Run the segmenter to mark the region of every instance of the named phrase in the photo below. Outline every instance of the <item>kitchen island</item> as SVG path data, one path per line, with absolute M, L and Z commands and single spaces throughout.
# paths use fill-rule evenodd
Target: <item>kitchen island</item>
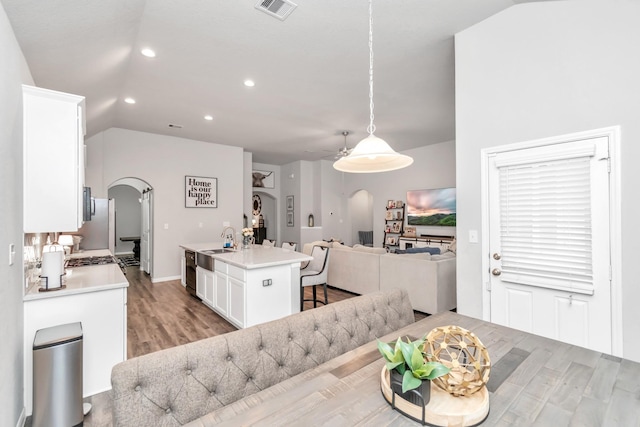
M 32 414 L 32 388 L 33 356 L 32 347 L 36 331 L 44 328 L 81 321 L 83 333 L 83 396 L 89 396 L 111 388 L 110 377 L 112 366 L 126 359 L 126 309 L 128 281 L 117 263 L 70 268 L 66 268 L 64 283 L 66 288 L 44 292 L 39 291 L 39 281 L 31 283 L 24 296 L 24 399 L 27 415 Z M 108 250 L 93 250 L 71 255 L 76 258 L 83 257 L 99 257 L 111 255 Z
M 294 313 L 299 312 L 300 290 L 299 280 L 301 263 L 313 259 L 309 255 L 281 248 L 253 245 L 248 249 L 219 253 L 212 253 L 198 244 L 198 249 L 191 245 L 180 245 L 186 249 L 193 249 L 214 259 L 213 268 L 207 269 L 201 265 L 197 265 L 197 294 L 207 306 L 239 328 L 244 328 L 277 319 Z M 207 248 L 207 249 L 220 249 L 220 243 Z

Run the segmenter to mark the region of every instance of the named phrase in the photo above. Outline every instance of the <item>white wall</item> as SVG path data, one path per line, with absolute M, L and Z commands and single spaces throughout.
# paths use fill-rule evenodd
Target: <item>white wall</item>
M 4 254 L 8 254 L 9 244 L 15 245 L 16 256 L 13 265 L 9 266 L 5 255 L 0 264 L 0 336 L 3 340 L 0 349 L 0 426 L 15 426 L 23 421 L 24 414 L 23 385 L 23 263 L 23 219 L 22 166 L 23 162 L 22 149 L 22 100 L 21 83 L 34 85 L 32 78 L 3 7 L 0 5 L 0 92 L 1 107 L 0 112 L 0 223 L 0 246 Z
M 88 165 L 87 184 L 97 197 L 106 197 L 108 185 L 123 177 L 138 177 L 153 186 L 154 194 L 153 254 L 154 258 L 152 276 L 154 281 L 178 277 L 180 273 L 180 244 L 221 241 L 220 235 L 224 221 L 229 221 L 238 233 L 242 227 L 246 194 L 245 157 L 242 148 L 115 128 L 111 128 L 87 140 Z M 185 175 L 218 178 L 218 208 L 185 208 Z
M 640 4 L 632 1 L 607 2 L 555 2 L 531 3 L 515 6 L 456 35 L 456 105 L 458 226 L 459 236 L 466 236 L 470 229 L 481 230 L 480 169 L 480 149 L 489 147 L 616 125 L 620 125 L 622 132 L 622 262 L 624 357 L 640 361 L 640 345 L 636 329 L 640 319 L 637 303 L 640 299 L 639 276 L 640 230 L 636 224 L 640 215 L 640 201 L 637 194 L 640 172 L 637 164 L 640 159 L 640 123 L 637 116 L 640 111 L 640 57 L 638 53 Z M 460 238 L 458 245 L 458 312 L 476 317 L 482 317 L 481 244 L 471 244 Z
M 134 242 L 124 242 L 120 241 L 120 237 L 141 236 L 142 226 L 142 206 L 139 200 L 142 196 L 141 192 L 130 186 L 126 185 L 117 185 L 108 189 L 108 197 L 115 199 L 116 221 L 116 235 L 115 233 L 116 245 L 115 250 L 116 254 L 125 253 L 133 253 Z

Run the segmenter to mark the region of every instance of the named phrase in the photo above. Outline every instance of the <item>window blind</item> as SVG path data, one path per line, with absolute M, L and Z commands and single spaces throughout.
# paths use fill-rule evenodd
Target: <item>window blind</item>
M 499 166 L 499 184 L 502 281 L 588 294 L 593 294 L 591 186 L 590 156 Z

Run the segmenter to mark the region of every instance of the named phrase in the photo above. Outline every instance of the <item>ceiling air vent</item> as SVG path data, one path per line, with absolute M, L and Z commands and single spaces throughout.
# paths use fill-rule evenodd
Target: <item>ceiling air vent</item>
M 282 20 L 286 19 L 297 6 L 296 4 L 288 0 L 260 0 L 255 6 L 255 8 L 279 19 Z

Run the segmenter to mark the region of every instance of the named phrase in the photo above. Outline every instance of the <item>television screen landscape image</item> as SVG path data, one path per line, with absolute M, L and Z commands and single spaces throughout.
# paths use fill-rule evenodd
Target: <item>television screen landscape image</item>
M 443 188 L 441 189 L 419 190 L 411 190 L 407 192 L 407 225 L 424 226 L 456 226 L 456 188 Z

